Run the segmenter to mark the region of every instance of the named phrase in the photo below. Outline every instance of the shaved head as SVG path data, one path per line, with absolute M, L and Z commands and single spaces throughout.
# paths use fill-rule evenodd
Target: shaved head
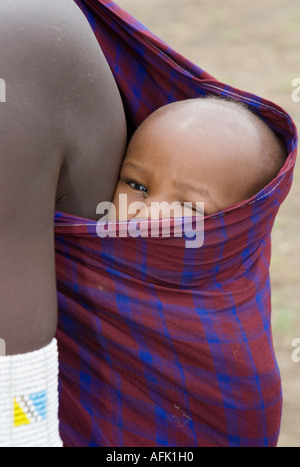
M 143 132 L 149 125 L 153 125 L 155 121 L 162 131 L 166 130 L 165 124 L 178 133 L 178 137 L 183 136 L 187 131 L 194 132 L 193 142 L 200 148 L 203 143 L 203 135 L 211 136 L 211 145 L 214 149 L 219 144 L 219 150 L 226 163 L 226 155 L 229 166 L 234 163 L 229 156 L 233 150 L 238 156 L 238 163 L 251 171 L 240 175 L 243 179 L 248 178 L 253 188 L 253 195 L 269 183 L 278 173 L 284 164 L 287 155 L 283 145 L 277 136 L 262 119 L 252 112 L 248 106 L 238 101 L 226 98 L 213 96 L 204 98 L 186 100 L 173 103 L 160 108 L 149 117 L 140 128 Z
M 149 202 L 154 201 L 205 203 L 205 215 L 214 214 L 245 200 L 252 198 L 275 178 L 285 162 L 286 154 L 282 143 L 266 123 L 244 105 L 228 99 L 209 97 L 186 100 L 170 104 L 160 108 L 148 117 L 137 130 L 130 142 L 122 168 L 114 202 L 115 203 L 119 194 L 126 193 L 133 203 L 142 196 Z

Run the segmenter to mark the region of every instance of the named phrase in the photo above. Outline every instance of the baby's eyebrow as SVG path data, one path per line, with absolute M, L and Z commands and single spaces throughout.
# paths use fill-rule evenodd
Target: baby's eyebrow
M 123 164 L 122 169 L 129 168 L 135 169 L 144 174 L 149 174 L 150 172 L 147 168 L 139 165 L 135 163 L 128 161 Z
M 190 183 L 186 182 L 176 181 L 176 186 L 181 189 L 189 191 L 193 191 L 194 193 L 198 194 L 202 197 L 208 198 L 218 209 L 218 210 L 222 210 L 221 209 L 209 190 L 204 187 L 192 185 Z

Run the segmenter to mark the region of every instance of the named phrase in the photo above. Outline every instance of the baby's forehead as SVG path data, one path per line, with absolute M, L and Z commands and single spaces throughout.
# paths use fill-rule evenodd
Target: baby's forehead
M 218 139 L 228 137 L 233 137 L 232 132 L 239 131 L 240 136 L 248 132 L 251 137 L 251 129 L 254 123 L 259 126 L 259 119 L 248 110 L 241 105 L 219 99 L 206 98 L 204 99 L 192 99 L 169 104 L 160 108 L 148 117 L 142 124 L 136 133 L 139 137 L 152 139 L 164 135 L 170 142 L 174 139 L 180 139 L 193 138 L 197 143 L 197 137 L 199 141 L 209 132 L 211 137 Z M 257 130 L 261 131 L 261 127 Z
M 177 131 L 188 133 L 194 131 L 200 131 L 202 127 L 208 129 L 213 128 L 218 131 L 222 131 L 231 126 L 241 127 L 244 132 L 251 128 L 254 124 L 257 126 L 258 131 L 262 131 L 265 124 L 262 123 L 259 117 L 249 110 L 247 106 L 238 102 L 219 98 L 209 98 L 204 98 L 190 99 L 169 104 L 160 108 L 150 115 L 142 124 L 139 130 L 145 130 L 142 135 L 146 136 L 146 130 L 149 135 L 153 135 L 157 132 L 159 132 L 163 127 L 164 131 L 173 129 Z
M 205 97 L 185 100 L 169 104 L 160 108 L 153 113 L 146 119 L 138 130 L 141 134 L 141 136 L 154 138 L 161 133 L 164 133 L 172 138 L 180 138 L 193 137 L 196 143 L 198 136 L 199 142 L 207 135 L 214 141 L 218 141 L 222 143 L 225 138 L 228 144 L 240 140 L 241 144 L 253 145 L 253 150 L 257 150 L 258 147 L 264 140 L 270 147 L 279 146 L 280 143 L 277 137 L 270 127 L 256 114 L 246 105 L 238 101 L 216 97 Z
M 187 165 L 191 156 L 200 149 L 199 155 L 206 161 L 211 155 L 211 162 L 217 162 L 220 167 L 227 161 L 235 162 L 257 164 L 261 167 L 270 164 L 280 165 L 285 161 L 286 152 L 278 138 L 265 122 L 245 105 L 239 102 L 221 98 L 209 97 L 205 98 L 190 99 L 169 104 L 158 109 L 145 120 L 134 136 L 138 135 L 137 141 L 144 146 L 151 147 L 157 146 L 157 141 L 167 149 L 177 149 L 177 146 L 183 149 L 182 158 L 186 158 Z

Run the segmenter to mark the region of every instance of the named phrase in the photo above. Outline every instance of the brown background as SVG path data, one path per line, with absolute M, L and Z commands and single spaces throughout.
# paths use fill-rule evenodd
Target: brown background
M 115 0 L 119 5 L 138 19 L 154 33 L 170 45 L 174 49 L 218 79 L 243 90 L 251 92 L 275 102 L 288 111 L 299 128 L 300 120 L 300 103 L 292 102 L 292 80 L 300 77 L 300 0 L 227 0 L 223 3 L 219 0 Z M 284 406 L 282 428 L 279 443 L 279 447 L 300 447 L 300 363 L 293 363 L 291 356 L 293 339 L 300 338 L 300 206 L 300 170 L 297 164 L 292 192 L 279 213 L 273 233 L 273 255 L 271 267 L 274 343 L 283 382 Z

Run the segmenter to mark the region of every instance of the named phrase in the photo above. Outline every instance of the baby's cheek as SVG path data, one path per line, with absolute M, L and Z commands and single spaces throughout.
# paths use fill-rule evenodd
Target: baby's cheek
M 116 191 L 113 198 L 112 203 L 115 207 L 116 206 L 116 202 L 117 203 L 119 198 L 118 193 L 117 191 Z
M 112 202 L 112 210 L 111 208 L 109 219 L 118 221 L 119 219 L 118 220 L 119 214 L 118 216 L 119 210 L 119 183 L 116 188 Z M 116 219 L 113 219 L 112 216 L 114 216 L 114 213 L 116 213 Z
M 127 220 L 128 213 L 127 212 L 125 205 L 127 203 L 120 203 L 120 195 L 124 195 L 124 188 L 122 191 L 122 183 L 119 182 L 116 189 L 112 202 L 113 205 L 115 210 L 116 218 L 115 220 L 118 221 L 123 220 Z

